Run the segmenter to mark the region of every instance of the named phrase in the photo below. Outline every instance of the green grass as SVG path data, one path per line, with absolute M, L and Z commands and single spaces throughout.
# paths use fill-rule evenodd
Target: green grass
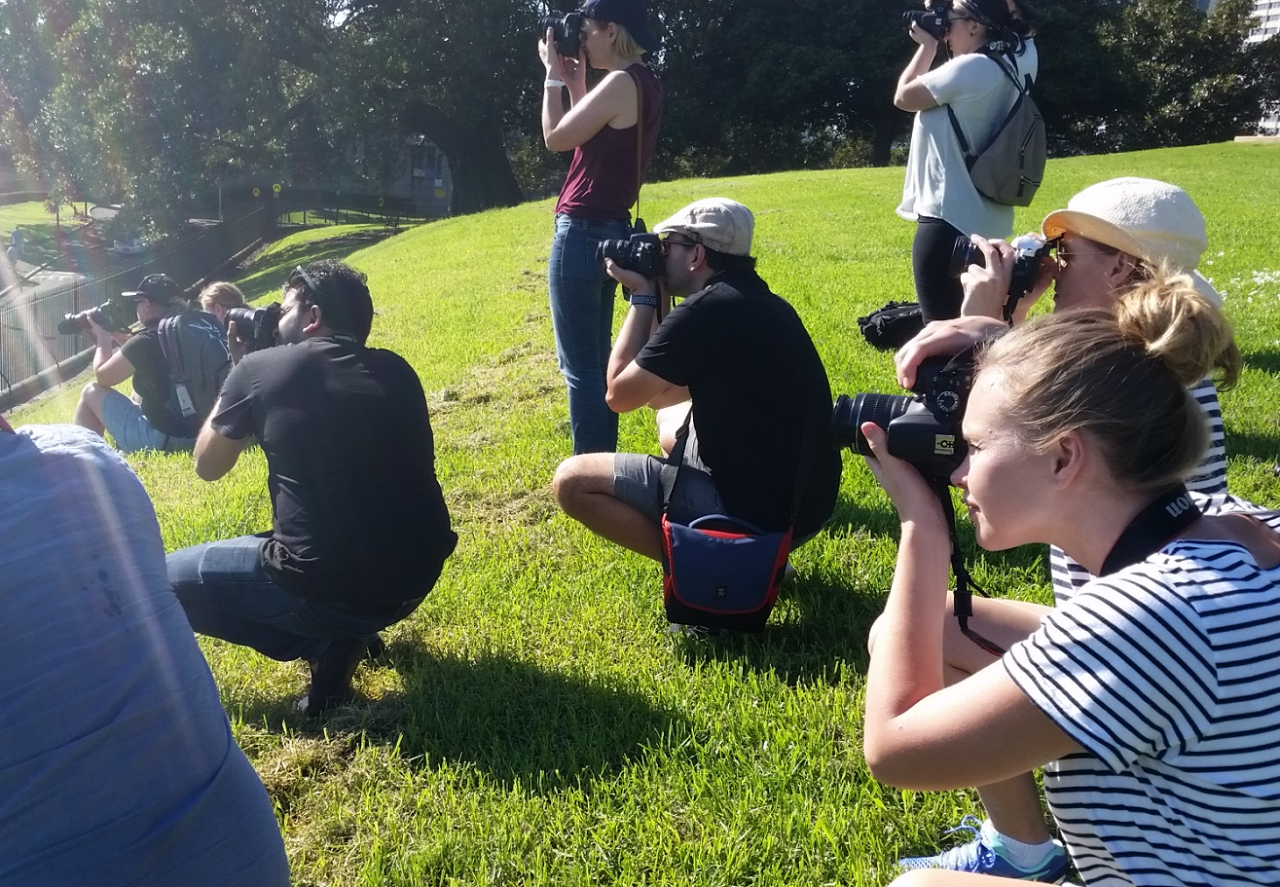
M 7 238 L 15 226 L 21 226 L 27 242 L 51 239 L 55 235 L 58 222 L 54 215 L 46 210 L 42 200 L 0 206 L 0 233 L 7 245 Z M 64 205 L 61 209 L 61 222 L 64 227 L 79 225 L 73 218 L 73 208 L 69 205 Z
M 901 792 L 876 785 L 864 768 L 860 746 L 865 637 L 891 578 L 896 518 L 860 459 L 849 456 L 833 525 L 793 558 L 799 571 L 763 636 L 698 644 L 663 632 L 658 567 L 595 538 L 557 511 L 548 488 L 556 464 L 570 452 L 563 386 L 555 366 L 545 285 L 551 202 L 437 222 L 368 244 L 323 239 L 336 229 L 319 229 L 283 240 L 245 275 L 251 296 L 273 298 L 290 267 L 317 255 L 345 253 L 368 274 L 378 308 L 372 343 L 400 351 L 420 372 L 432 410 L 441 480 L 462 542 L 420 611 L 387 632 L 392 664 L 360 667 L 361 701 L 314 725 L 289 713 L 290 700 L 305 689 L 304 669 L 202 638 L 239 740 L 256 764 L 278 808 L 298 885 L 771 885 L 880 884 L 898 855 L 927 850 L 975 802 L 970 794 Z M 697 196 L 730 195 L 756 210 L 760 271 L 797 308 L 812 332 L 837 392 L 893 391 L 890 358 L 863 344 L 855 319 L 891 298 L 910 298 L 910 224 L 892 215 L 901 191 L 902 169 L 812 172 L 646 185 L 643 210 L 651 224 Z M 1083 186 L 1111 176 L 1141 174 L 1185 186 L 1206 213 L 1212 247 L 1202 268 L 1223 291 L 1248 364 L 1241 386 L 1224 397 L 1232 488 L 1258 502 L 1280 505 L 1271 465 L 1280 452 L 1280 295 L 1278 146 L 1223 145 L 1055 161 L 1033 209 L 1019 211 L 1016 228 L 1026 231 Z M 264 463 L 254 450 L 218 485 L 196 480 L 186 456 L 149 456 L 131 460 L 154 497 L 168 549 L 269 526 Z M 1024 550 L 977 556 L 974 574 L 991 592 L 1044 600 L 1048 591 L 1041 551 Z M 641 411 L 622 417 L 622 448 L 652 452 L 656 446 L 651 415 Z M 71 408 L 54 398 L 14 416 L 18 422 L 65 419 Z

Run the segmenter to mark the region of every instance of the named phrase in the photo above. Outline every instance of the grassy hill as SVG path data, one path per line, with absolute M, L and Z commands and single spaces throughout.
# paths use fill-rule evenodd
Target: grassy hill
M 344 255 L 368 273 L 378 311 L 371 344 L 396 349 L 416 367 L 428 392 L 437 441 L 439 475 L 462 541 L 434 592 L 414 616 L 387 632 L 392 663 L 362 667 L 356 678 L 362 699 L 317 725 L 290 714 L 290 701 L 306 687 L 303 668 L 202 638 L 238 736 L 277 803 L 298 885 L 538 884 L 761 885 L 880 884 L 899 854 L 928 850 L 974 802 L 967 793 L 902 793 L 877 785 L 865 771 L 860 744 L 866 633 L 890 580 L 897 531 L 893 511 L 859 458 L 848 455 L 839 504 L 830 528 L 793 558 L 798 572 L 763 636 L 696 643 L 664 633 L 657 566 L 596 539 L 557 512 L 548 488 L 556 464 L 570 452 L 565 395 L 555 364 L 545 282 L 552 204 L 544 202 L 426 225 L 374 243 L 368 230 L 321 230 L 283 240 L 245 276 L 251 295 L 274 299 L 288 269 L 317 255 Z M 677 181 L 645 187 L 643 214 L 652 224 L 698 196 L 728 195 L 754 208 L 760 272 L 805 318 L 837 392 L 893 391 L 890 357 L 864 345 L 855 319 L 892 298 L 911 298 L 909 250 L 913 226 L 892 214 L 901 191 L 902 169 L 786 173 L 737 179 Z M 1280 453 L 1280 222 L 1280 146 L 1233 144 L 1053 161 L 1034 208 L 1019 211 L 1015 229 L 1030 230 L 1078 189 L 1106 177 L 1140 175 L 1172 181 L 1190 191 L 1208 219 L 1210 245 L 1201 269 L 1223 292 L 1247 362 L 1243 383 L 1223 398 L 1233 491 L 1260 502 L 1280 506 L 1272 465 Z M 131 460 L 154 498 L 168 549 L 269 527 L 264 463 L 255 450 L 217 485 L 198 481 L 186 456 L 143 456 Z M 976 555 L 975 576 L 992 593 L 1045 600 L 1048 586 L 1041 550 Z M 652 417 L 643 411 L 622 418 L 621 449 L 655 451 Z M 66 420 L 73 390 L 16 414 L 15 422 Z

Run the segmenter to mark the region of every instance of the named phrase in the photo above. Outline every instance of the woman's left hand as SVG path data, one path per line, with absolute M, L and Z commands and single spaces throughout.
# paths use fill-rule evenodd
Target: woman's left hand
M 914 42 L 927 49 L 931 48 L 936 51 L 939 41 L 935 36 L 919 26 L 916 22 L 912 22 L 909 32 L 909 35 Z
M 940 503 L 923 475 L 911 464 L 889 454 L 886 432 L 873 422 L 866 422 L 859 426 L 874 455 L 866 457 L 867 464 L 894 504 L 902 522 L 938 521 L 945 527 L 945 520 Z

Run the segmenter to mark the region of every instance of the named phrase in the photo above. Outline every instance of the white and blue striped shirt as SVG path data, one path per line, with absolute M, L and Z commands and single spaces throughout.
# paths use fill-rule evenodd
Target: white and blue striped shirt
M 1280 885 L 1280 568 L 1262 569 L 1243 545 L 1222 541 L 1174 540 L 1142 563 L 1092 582 L 1044 619 L 1034 635 L 1012 648 L 1001 662 L 1020 689 L 1061 728 L 1088 751 L 1046 765 L 1044 782 L 1048 801 L 1078 871 L 1088 885 Z M 1280 529 L 1280 512 L 1257 512 L 1274 529 Z

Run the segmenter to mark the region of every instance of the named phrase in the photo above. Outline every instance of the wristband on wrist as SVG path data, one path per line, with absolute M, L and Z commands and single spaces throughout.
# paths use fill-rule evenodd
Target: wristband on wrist
M 544 82 L 544 88 L 561 88 L 567 86 L 563 80 L 548 78 Z
M 657 295 L 641 294 L 633 293 L 629 299 L 630 305 L 638 307 L 648 307 L 657 310 L 659 302 Z

